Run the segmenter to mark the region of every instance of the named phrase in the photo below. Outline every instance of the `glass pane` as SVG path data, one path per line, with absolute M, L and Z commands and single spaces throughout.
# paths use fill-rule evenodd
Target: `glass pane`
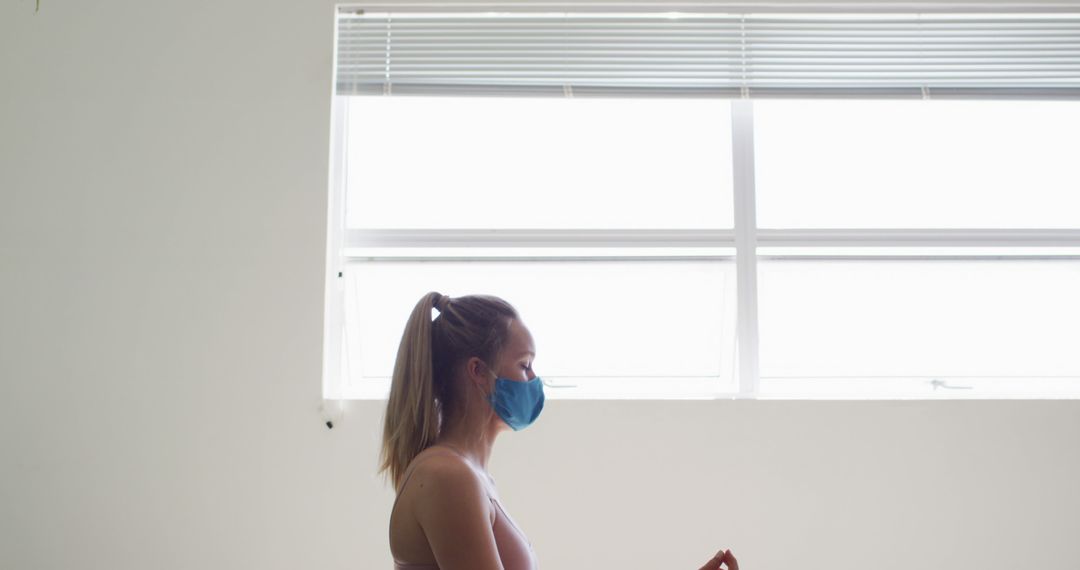
M 352 228 L 383 229 L 468 228 L 650 229 L 727 228 L 733 227 L 730 103 L 722 100 L 650 99 L 355 97 L 349 99 L 347 178 L 347 225 Z
M 1080 163 L 1075 159 L 1080 143 L 1080 101 L 881 101 L 825 100 L 813 101 L 763 100 L 754 102 L 756 181 L 759 228 L 1080 228 Z
M 453 296 L 477 293 L 496 294 L 514 305 L 533 334 L 537 349 L 535 369 L 540 377 L 559 383 L 577 378 L 605 378 L 612 382 L 679 381 L 683 379 L 708 379 L 716 387 L 732 382 L 735 315 L 734 263 L 729 261 L 546 261 L 420 262 L 354 262 L 347 267 L 346 298 L 349 326 L 348 345 L 354 382 L 389 376 L 407 317 L 422 295 L 432 290 Z
M 964 377 L 1007 378 L 1069 376 L 1080 377 L 1080 360 L 1077 356 L 1080 331 L 1080 260 L 846 260 L 763 260 L 759 262 L 760 368 L 763 386 L 769 378 L 821 379 L 856 378 L 888 384 L 890 378 L 913 377 L 963 384 Z

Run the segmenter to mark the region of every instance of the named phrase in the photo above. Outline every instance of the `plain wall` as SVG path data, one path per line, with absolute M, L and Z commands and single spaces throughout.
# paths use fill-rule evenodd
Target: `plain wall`
M 33 0 L 0 3 L 0 569 L 389 569 L 386 524 L 393 493 L 374 473 L 383 401 L 350 401 L 338 426 L 327 430 L 320 415 L 333 3 L 326 1 L 45 1 L 35 16 Z M 1079 568 L 1074 546 L 1080 534 L 1080 401 L 817 402 L 739 401 L 550 401 L 537 425 L 499 438 L 491 467 L 508 510 L 529 535 L 546 570 L 697 568 L 722 546 L 734 549 L 745 570 L 828 569 Z

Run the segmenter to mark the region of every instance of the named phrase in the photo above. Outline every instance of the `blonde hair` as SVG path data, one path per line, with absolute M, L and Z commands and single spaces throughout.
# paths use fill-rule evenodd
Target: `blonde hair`
M 420 299 L 410 315 L 401 338 L 392 375 L 392 381 L 385 414 L 378 473 L 389 473 L 397 490 L 405 470 L 414 457 L 437 440 L 445 420 L 463 403 L 459 401 L 465 386 L 457 386 L 455 372 L 460 364 L 475 355 L 493 367 L 507 340 L 511 321 L 518 318 L 516 310 L 506 301 L 492 295 L 472 295 L 452 298 L 430 291 Z M 433 308 L 439 309 L 439 315 L 432 321 L 431 314 Z

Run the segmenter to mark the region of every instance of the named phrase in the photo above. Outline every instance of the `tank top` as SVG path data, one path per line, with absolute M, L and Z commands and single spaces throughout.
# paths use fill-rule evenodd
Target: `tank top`
M 537 570 L 538 566 L 535 553 L 532 548 L 531 543 L 503 509 L 498 500 L 488 491 L 488 498 L 495 506 L 496 515 L 492 527 L 495 540 L 499 554 L 504 570 Z M 439 566 L 432 564 L 417 564 L 404 562 L 394 558 L 394 570 L 439 570 Z M 414 461 L 407 470 L 391 511 L 391 515 L 416 465 L 422 461 Z M 427 449 L 435 449 L 460 456 L 468 463 L 468 459 L 459 452 L 440 444 L 437 448 L 433 446 Z

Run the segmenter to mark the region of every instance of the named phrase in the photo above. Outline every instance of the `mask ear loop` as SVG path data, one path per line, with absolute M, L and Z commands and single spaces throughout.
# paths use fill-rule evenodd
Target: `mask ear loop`
M 489 392 L 485 395 L 485 400 L 490 403 L 493 401 L 497 389 L 498 383 L 499 374 L 489 369 L 491 368 L 487 369 L 493 374 L 493 378 L 491 384 L 491 388 Z
M 487 410 L 485 422 L 490 422 L 492 418 L 496 413 L 492 401 L 495 391 L 495 383 L 493 383 L 490 391 L 486 393 L 483 388 L 469 381 L 469 390 L 478 390 L 486 405 Z M 491 373 L 493 373 L 485 361 L 484 367 Z M 497 373 L 494 372 L 496 380 L 498 377 Z
M 485 367 L 494 377 L 492 381 L 490 391 L 484 395 L 485 402 L 487 403 L 487 416 L 486 421 L 490 422 L 493 418 L 497 416 L 494 401 L 498 383 L 498 373 L 493 371 L 485 362 Z

